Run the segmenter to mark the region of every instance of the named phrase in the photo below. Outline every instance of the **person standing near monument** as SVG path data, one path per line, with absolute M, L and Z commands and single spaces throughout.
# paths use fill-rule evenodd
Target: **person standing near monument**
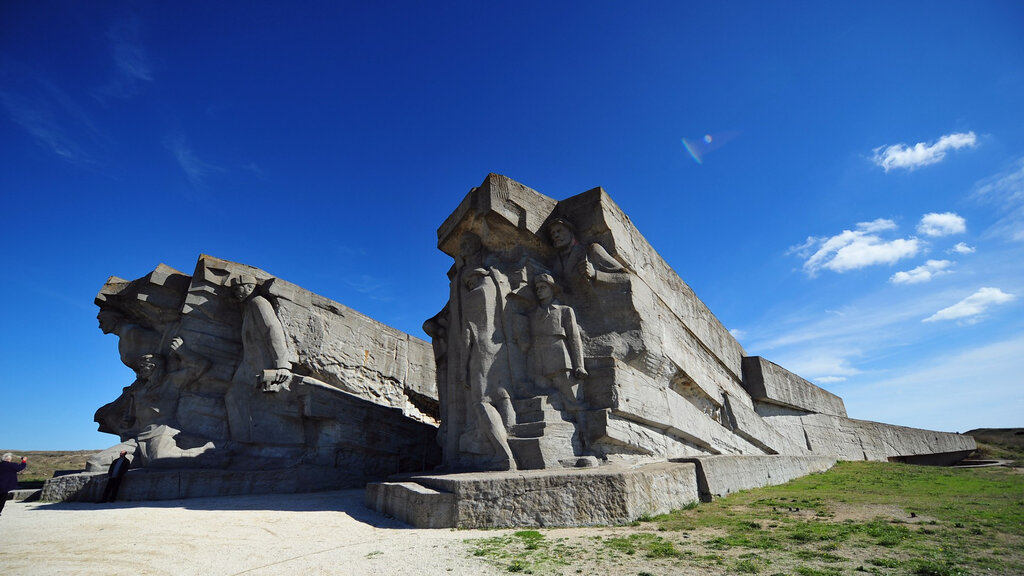
M 9 453 L 5 453 L 0 462 L 0 512 L 1 514 L 10 492 L 18 489 L 17 474 L 27 467 L 27 458 L 22 457 L 20 464 L 13 463 L 13 454 Z
M 116 500 L 122 480 L 129 468 L 131 462 L 127 457 L 127 450 L 122 450 L 117 458 L 113 460 L 108 469 L 107 477 L 107 481 L 100 503 L 113 502 Z

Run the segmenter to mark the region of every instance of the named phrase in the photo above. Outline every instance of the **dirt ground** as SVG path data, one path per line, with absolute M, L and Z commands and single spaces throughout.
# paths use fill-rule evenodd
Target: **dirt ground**
M 248 496 L 153 502 L 120 502 L 112 504 L 61 503 L 9 503 L 0 517 L 0 573 L 15 575 L 248 575 L 259 576 L 308 574 L 389 575 L 507 574 L 514 571 L 515 557 L 474 556 L 482 541 L 510 536 L 515 530 L 418 530 L 362 507 L 362 489 L 308 494 Z M 626 575 L 651 574 L 697 575 L 734 573 L 739 552 L 713 550 L 706 545 L 715 530 L 657 533 L 652 524 L 633 526 L 541 530 L 548 546 L 567 561 L 533 569 L 540 573 Z M 608 539 L 627 539 L 636 533 L 665 539 L 688 554 L 682 558 L 656 558 L 615 549 L 607 544 Z M 896 516 L 907 517 L 902 509 L 840 510 L 838 515 L 851 518 Z M 787 568 L 773 562 L 767 574 Z

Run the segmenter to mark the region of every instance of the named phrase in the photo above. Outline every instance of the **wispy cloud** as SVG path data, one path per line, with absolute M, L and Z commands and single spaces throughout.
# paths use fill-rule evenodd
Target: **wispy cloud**
M 954 264 L 951 260 L 929 260 L 924 264 L 908 271 L 901 271 L 896 273 L 890 278 L 890 282 L 897 284 L 914 284 L 928 282 L 938 276 L 951 273 L 948 268 Z
M 948 151 L 975 146 L 977 142 L 976 134 L 972 131 L 967 133 L 955 133 L 943 136 L 933 143 L 919 142 L 912 146 L 908 146 L 904 144 L 884 145 L 874 149 L 873 161 L 887 172 L 893 169 L 904 169 L 913 170 L 920 167 L 941 162 Z
M 369 299 L 385 302 L 395 300 L 388 292 L 390 291 L 391 283 L 376 277 L 365 274 L 360 274 L 346 277 L 344 281 L 350 288 L 359 293 L 366 295 Z
M 183 136 L 178 135 L 164 139 L 164 145 L 173 155 L 178 164 L 182 169 L 192 186 L 196 188 L 205 188 L 207 177 L 212 173 L 225 171 L 224 170 L 199 158 L 188 144 Z
M 955 213 L 949 212 L 943 213 L 929 213 L 924 215 L 917 227 L 918 233 L 928 236 L 935 237 L 945 236 L 962 233 L 966 232 L 966 220 Z
M 1000 209 L 1001 216 L 986 233 L 990 235 L 999 236 L 1014 241 L 1024 241 L 1024 159 L 1019 159 L 1016 163 L 1015 167 L 978 183 L 972 196 L 976 200 L 996 204 Z
M 1012 294 L 1008 294 L 997 288 L 983 287 L 973 294 L 953 305 L 942 309 L 931 316 L 923 320 L 923 322 L 931 322 L 947 320 L 959 320 L 966 319 L 971 322 L 976 321 L 987 311 L 989 307 L 1013 301 L 1016 297 Z
M 830 237 L 809 237 L 804 244 L 790 248 L 789 253 L 795 253 L 805 260 L 803 268 L 808 275 L 814 277 L 822 267 L 840 273 L 879 264 L 892 264 L 904 258 L 915 256 L 922 248 L 922 244 L 916 237 L 884 240 L 878 233 L 895 230 L 898 226 L 890 219 L 877 219 L 873 221 L 858 223 L 854 230 L 845 230 L 838 234 Z
M 954 254 L 970 254 L 975 252 L 977 250 L 975 248 L 970 246 L 963 242 L 959 242 L 951 248 L 947 250 L 947 253 Z
M 46 98 L 29 99 L 16 94 L 0 91 L 0 102 L 13 122 L 23 128 L 31 137 L 36 144 L 69 162 L 80 165 L 92 165 L 96 163 L 92 155 L 87 152 L 70 133 L 65 122 L 60 119 L 62 117 Z
M 915 363 L 906 365 L 875 379 L 869 374 L 858 379 L 857 387 L 848 387 L 842 397 L 851 417 L 936 430 L 963 431 L 980 427 L 1006 427 L 1019 426 L 1020 414 L 1024 413 L 1024 395 L 1020 394 L 1019 358 L 1024 356 L 1024 336 L 966 347 L 951 353 L 945 350 L 919 356 Z
M 107 36 L 110 52 L 114 62 L 116 73 L 114 77 L 97 91 L 96 98 L 102 102 L 111 98 L 126 99 L 133 97 L 142 92 L 144 85 L 153 82 L 154 75 L 150 57 L 141 40 L 142 26 L 136 18 L 116 22 L 109 30 Z

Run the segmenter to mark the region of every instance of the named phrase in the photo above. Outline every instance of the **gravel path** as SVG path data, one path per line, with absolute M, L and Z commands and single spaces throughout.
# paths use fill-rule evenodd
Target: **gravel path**
M 323 574 L 368 575 L 405 575 L 498 574 L 505 573 L 472 556 L 463 540 L 507 534 L 508 530 L 419 530 L 368 510 L 362 505 L 363 489 L 308 494 L 247 496 L 151 502 L 120 502 L 112 504 L 9 502 L 0 517 L 0 574 L 15 576 L 49 575 L 153 575 L 254 576 Z

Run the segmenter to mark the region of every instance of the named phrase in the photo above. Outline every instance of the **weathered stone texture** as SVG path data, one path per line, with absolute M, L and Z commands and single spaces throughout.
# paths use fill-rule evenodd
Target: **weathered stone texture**
M 678 460 L 695 463 L 701 500 L 709 501 L 714 497 L 720 497 L 743 490 L 785 483 L 793 479 L 813 473 L 826 471 L 834 465 L 837 460 L 835 456 L 813 456 L 721 455 Z
M 192 277 L 162 266 L 135 282 L 112 277 L 96 297 L 101 330 L 117 335 L 120 359 L 136 372 L 136 379 L 117 399 L 96 411 L 100 430 L 118 435 L 121 443 L 90 460 L 89 471 L 103 471 L 121 449 L 129 451 L 134 469 L 182 470 L 179 482 L 171 472 L 160 476 L 131 475 L 121 494 L 128 498 L 169 498 L 234 493 L 231 482 L 260 475 L 224 475 L 229 480 L 212 482 L 218 476 L 196 470 L 256 471 L 284 470 L 239 490 L 302 490 L 355 486 L 396 473 L 430 469 L 441 460 L 436 441 L 437 399 L 429 344 L 374 321 L 350 309 L 273 276 L 257 268 L 202 255 Z M 63 499 L 79 479 L 63 479 L 46 494 Z M 192 485 L 192 478 L 206 477 L 208 490 Z M 295 482 L 276 480 L 291 472 L 299 479 Z
M 884 461 L 924 455 L 945 455 L 941 458 L 936 458 L 936 463 L 952 463 L 966 456 L 977 447 L 972 437 L 953 433 L 932 431 L 847 418 L 825 414 L 810 414 L 801 416 L 791 415 L 772 416 L 765 419 L 774 429 L 796 441 L 803 439 L 811 454 L 836 456 L 841 460 L 863 460 Z
M 743 358 L 743 385 L 753 400 L 772 404 L 801 411 L 847 417 L 845 407 L 841 398 L 807 381 L 762 357 L 755 356 Z
M 501 470 L 571 466 L 575 456 L 626 462 L 675 457 L 724 454 L 769 455 L 811 455 L 900 454 L 933 448 L 922 442 L 890 438 L 891 428 L 852 425 L 840 398 L 760 357 L 746 358 L 742 347 L 659 255 L 602 189 L 596 188 L 558 202 L 505 177 L 492 174 L 471 191 L 438 230 L 438 247 L 453 258 L 449 299 L 443 310 L 424 325 L 433 339 L 446 466 L 458 470 Z M 532 399 L 545 398 L 556 416 L 542 426 L 519 409 Z M 815 419 L 793 423 L 783 416 L 828 415 L 839 419 L 819 434 Z M 537 324 L 541 313 L 548 325 Z
M 607 466 L 597 469 L 449 474 L 441 476 L 415 476 L 401 482 L 390 482 L 368 487 L 366 502 L 368 506 L 391 514 L 418 527 L 447 527 L 470 528 L 521 526 L 570 526 L 620 524 L 641 516 L 662 514 L 698 501 L 696 477 L 693 464 L 664 462 L 631 469 Z

